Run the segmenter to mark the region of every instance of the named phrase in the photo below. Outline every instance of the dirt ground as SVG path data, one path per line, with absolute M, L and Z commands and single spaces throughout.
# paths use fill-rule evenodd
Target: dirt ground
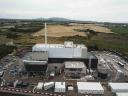
M 82 36 L 87 36 L 85 32 L 79 32 L 73 29 L 89 29 L 93 30 L 97 32 L 112 33 L 110 29 L 104 27 L 98 26 L 94 24 L 84 24 L 82 25 L 78 24 L 76 25 L 69 26 L 59 25 L 48 25 L 47 28 L 47 32 L 48 36 L 52 37 L 56 37 L 69 36 L 73 36 L 77 35 Z M 34 34 L 31 35 L 35 36 L 44 36 L 45 34 L 45 33 L 44 29 L 43 29 L 39 31 L 34 33 Z
M 110 31 L 112 30 L 105 27 L 99 26 L 95 24 L 84 24 L 83 27 L 86 28 L 93 30 L 97 32 L 110 33 L 114 33 Z
M 74 28 L 74 26 L 70 26 L 56 25 L 48 25 L 47 30 L 47 32 L 48 36 L 52 37 L 56 37 L 69 36 L 79 35 L 82 36 L 86 36 L 86 34 L 82 32 L 80 32 L 74 31 L 75 26 Z M 44 29 L 41 30 L 33 34 L 33 36 L 42 36 L 43 34 L 43 37 L 45 32 Z

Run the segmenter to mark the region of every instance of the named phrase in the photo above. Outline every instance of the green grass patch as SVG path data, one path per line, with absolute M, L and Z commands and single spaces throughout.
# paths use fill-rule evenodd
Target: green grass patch
M 113 32 L 117 33 L 121 35 L 128 36 L 128 26 L 111 26 L 110 28 L 112 32 Z

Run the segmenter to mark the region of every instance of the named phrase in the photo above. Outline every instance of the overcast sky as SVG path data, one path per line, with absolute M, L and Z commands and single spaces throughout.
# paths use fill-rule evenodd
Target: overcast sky
M 118 22 L 128 22 L 128 0 L 0 0 L 0 18 L 38 18 L 43 17 L 41 18 L 58 17 L 62 17 L 71 19 L 84 20 L 99 21 Z

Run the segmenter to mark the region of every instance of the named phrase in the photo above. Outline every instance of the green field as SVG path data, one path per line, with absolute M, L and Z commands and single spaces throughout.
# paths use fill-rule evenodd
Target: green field
M 126 36 L 128 37 L 128 26 L 110 26 L 109 29 L 110 27 L 111 31 L 121 35 Z

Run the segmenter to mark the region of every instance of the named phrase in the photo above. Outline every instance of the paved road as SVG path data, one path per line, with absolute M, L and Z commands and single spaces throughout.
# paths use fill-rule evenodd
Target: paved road
M 42 92 L 34 92 L 30 90 L 27 90 L 15 88 L 1 87 L 0 88 L 0 92 L 3 92 L 17 94 L 27 95 L 36 96 L 65 96 L 65 95 L 61 93 L 59 94 L 60 93 L 56 93 Z

